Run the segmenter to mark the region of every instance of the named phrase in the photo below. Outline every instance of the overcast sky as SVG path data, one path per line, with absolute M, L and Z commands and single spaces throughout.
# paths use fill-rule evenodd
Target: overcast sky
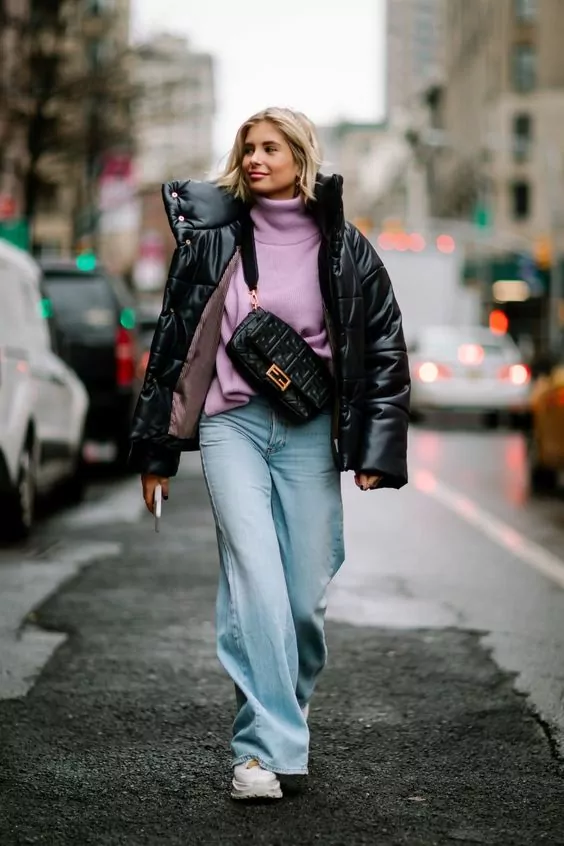
M 326 123 L 343 118 L 368 121 L 381 119 L 384 111 L 384 0 L 280 0 L 273 2 L 266 0 L 133 0 L 133 38 L 137 41 L 154 32 L 165 31 L 189 36 L 195 48 L 210 51 L 216 57 L 218 113 L 216 135 L 216 154 L 221 155 L 229 149 L 238 126 L 251 114 L 268 105 L 284 105 L 301 109 L 318 123 Z

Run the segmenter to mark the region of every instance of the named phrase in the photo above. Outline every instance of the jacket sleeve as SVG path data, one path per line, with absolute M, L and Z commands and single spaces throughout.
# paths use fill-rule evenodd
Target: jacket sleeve
M 383 479 L 380 487 L 399 488 L 407 483 L 407 441 L 411 384 L 408 359 L 402 325 L 402 316 L 386 269 L 373 247 L 359 232 L 355 231 L 354 247 L 357 270 L 361 278 L 364 310 L 365 417 L 356 471 L 382 475 Z
M 172 320 L 167 314 L 171 296 L 170 290 L 173 279 L 173 269 L 177 264 L 179 252 L 178 247 L 174 252 L 163 296 L 163 303 L 151 346 L 145 377 L 133 414 L 130 432 L 130 450 L 128 460 L 128 468 L 133 472 L 170 477 L 176 475 L 180 461 L 180 451 L 162 443 L 155 437 L 156 433 L 167 431 L 170 414 L 170 387 L 163 383 L 160 377 L 166 369 L 169 357 L 167 350 L 166 334 L 168 327 L 166 322 Z
M 150 474 L 170 478 L 177 474 L 180 460 L 180 451 L 171 449 L 165 446 L 147 441 L 131 441 L 131 447 L 128 460 L 128 466 L 131 471 L 143 474 Z

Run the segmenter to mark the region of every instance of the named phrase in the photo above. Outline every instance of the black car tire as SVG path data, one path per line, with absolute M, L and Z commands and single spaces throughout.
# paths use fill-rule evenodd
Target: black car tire
M 37 488 L 37 469 L 36 452 L 33 439 L 30 435 L 21 453 L 18 471 L 18 477 L 16 485 L 12 491 L 2 497 L 0 505 L 2 509 L 2 521 L 0 531 L 0 538 L 5 541 L 18 541 L 27 539 L 31 533 L 34 523 Z

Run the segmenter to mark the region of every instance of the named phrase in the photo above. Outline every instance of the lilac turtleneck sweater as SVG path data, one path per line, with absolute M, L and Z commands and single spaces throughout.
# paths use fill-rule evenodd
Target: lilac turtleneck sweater
M 259 274 L 258 291 L 259 303 L 264 309 L 272 312 L 285 321 L 306 340 L 317 354 L 328 360 L 332 357 L 325 327 L 318 273 L 319 230 L 313 219 L 307 212 L 303 201 L 301 197 L 290 200 L 273 200 L 258 198 L 251 212 L 255 230 L 256 249 Z M 209 389 L 204 409 L 208 417 L 247 404 L 255 392 L 234 369 L 226 351 L 226 346 L 238 324 L 247 316 L 251 307 L 249 291 L 244 279 L 240 261 L 227 293 L 216 362 L 216 374 Z

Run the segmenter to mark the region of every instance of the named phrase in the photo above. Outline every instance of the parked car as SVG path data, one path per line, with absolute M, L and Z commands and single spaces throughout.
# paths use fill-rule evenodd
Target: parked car
M 502 415 L 511 417 L 513 423 L 520 426 L 524 425 L 528 417 L 531 374 L 517 346 L 510 337 L 497 335 L 484 327 L 428 327 L 420 332 L 410 347 L 410 363 L 412 379 L 412 411 L 415 418 L 422 418 L 427 411 L 438 410 L 481 413 L 486 424 L 492 427 L 497 426 Z
M 70 496 L 79 497 L 83 480 L 81 458 L 88 403 L 87 392 L 77 376 L 56 354 L 40 289 L 41 272 L 37 263 L 26 253 L 0 239 L 0 534 L 3 539 L 21 539 L 29 534 L 33 526 L 36 495 L 49 493 L 57 486 L 65 485 Z
M 532 423 L 528 441 L 528 467 L 531 491 L 536 492 L 551 492 L 564 482 L 564 360 L 552 365 L 534 381 L 531 394 L 531 403 Z
M 81 379 L 88 390 L 90 403 L 86 424 L 84 456 L 86 462 L 91 464 L 104 463 L 125 466 L 129 447 L 129 427 L 134 406 L 140 387 L 136 372 L 138 352 L 138 342 L 134 299 L 123 282 L 111 276 L 101 268 L 85 271 L 80 270 L 74 261 L 41 261 L 43 274 L 43 289 L 50 305 L 62 357 Z

